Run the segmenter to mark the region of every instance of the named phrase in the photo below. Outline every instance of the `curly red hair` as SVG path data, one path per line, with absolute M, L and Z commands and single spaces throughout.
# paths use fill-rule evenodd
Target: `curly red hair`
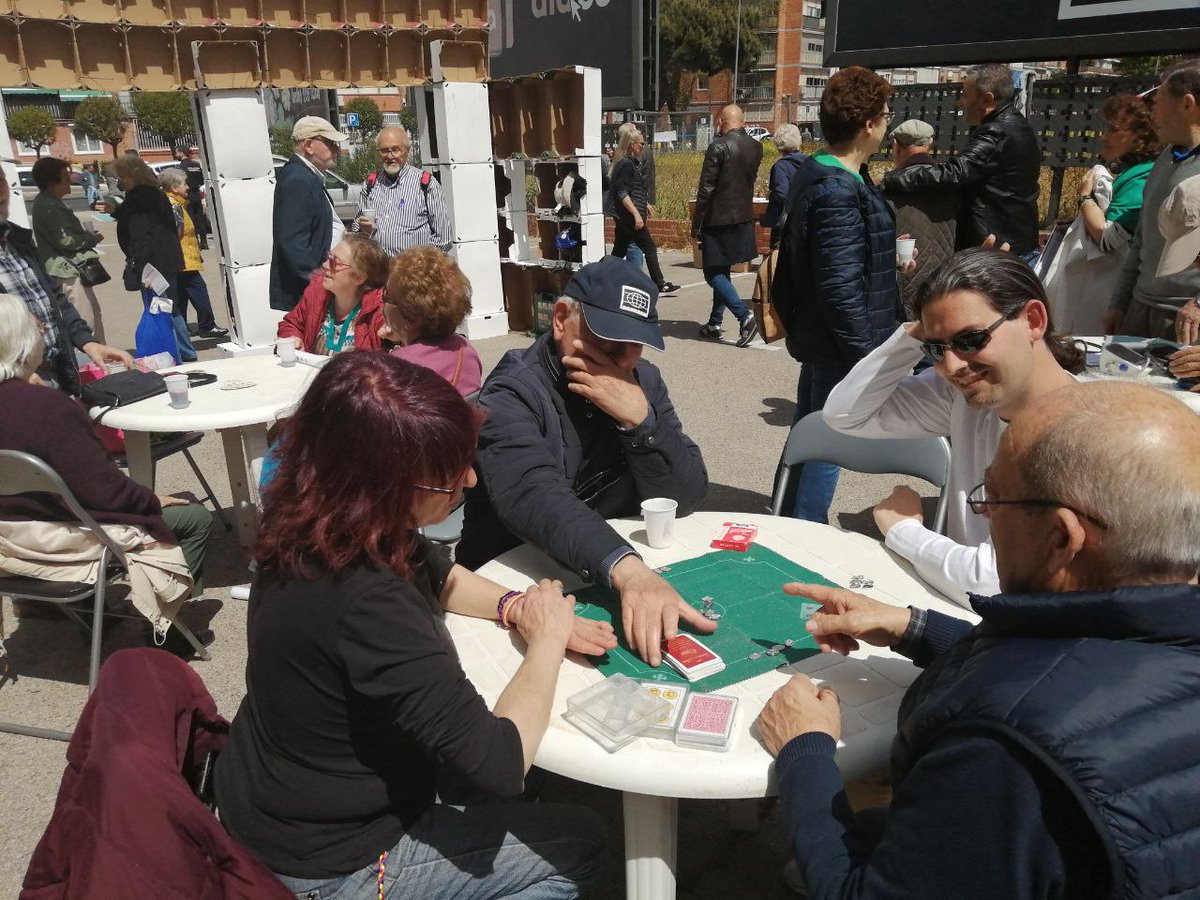
M 420 324 L 420 334 L 408 334 L 409 341 L 419 338 L 442 339 L 450 336 L 471 312 L 471 283 L 454 261 L 438 248 L 430 246 L 419 246 L 400 253 L 392 261 L 385 293 L 386 302 L 396 308 L 404 322 Z
M 414 508 L 417 484 L 447 486 L 460 479 L 473 459 L 482 413 L 464 401 L 455 388 L 434 372 L 379 351 L 337 354 L 315 377 L 295 415 L 289 420 L 279 444 L 281 461 L 277 474 L 264 492 L 263 517 L 254 555 L 259 564 L 286 577 L 309 578 L 369 561 L 409 577 L 415 540 Z
M 1111 97 L 1106 101 L 1102 109 L 1102 115 L 1107 123 L 1129 129 L 1136 141 L 1134 147 L 1122 162 L 1130 164 L 1152 160 L 1161 152 L 1163 145 L 1158 139 L 1150 107 L 1140 97 L 1130 94 L 1119 94 Z
M 819 121 L 826 141 L 832 145 L 844 144 L 854 139 L 861 129 L 871 121 L 882 115 L 893 92 L 892 86 L 875 72 L 860 66 L 852 66 L 840 70 L 828 79 L 820 100 Z

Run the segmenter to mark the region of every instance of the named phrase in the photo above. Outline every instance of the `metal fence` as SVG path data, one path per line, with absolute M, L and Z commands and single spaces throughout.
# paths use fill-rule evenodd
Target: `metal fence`
M 602 146 L 616 148 L 618 129 L 623 122 L 633 121 L 646 136 L 658 154 L 704 151 L 714 136 L 714 115 L 708 111 L 674 112 L 661 112 L 632 110 L 616 116 L 616 121 L 603 123 L 601 127 Z

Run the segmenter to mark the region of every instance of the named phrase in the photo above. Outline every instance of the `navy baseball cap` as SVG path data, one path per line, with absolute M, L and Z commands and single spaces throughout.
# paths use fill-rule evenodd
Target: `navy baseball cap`
M 656 309 L 658 290 L 655 284 L 640 268 L 620 258 L 608 255 L 598 261 L 585 265 L 571 278 L 564 291 L 564 295 L 580 302 L 586 323 L 596 336 L 606 340 L 638 343 L 662 351 L 665 346 L 658 324 Z

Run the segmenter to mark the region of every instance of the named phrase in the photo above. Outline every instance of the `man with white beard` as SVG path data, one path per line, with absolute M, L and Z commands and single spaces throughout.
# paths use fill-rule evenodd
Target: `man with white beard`
M 454 238 L 452 224 L 439 182 L 428 172 L 407 164 L 411 148 L 411 139 L 403 128 L 386 126 L 379 132 L 376 141 L 381 167 L 367 177 L 360 195 L 358 214 L 352 229 L 375 239 L 390 257 L 416 246 L 433 245 L 447 252 Z

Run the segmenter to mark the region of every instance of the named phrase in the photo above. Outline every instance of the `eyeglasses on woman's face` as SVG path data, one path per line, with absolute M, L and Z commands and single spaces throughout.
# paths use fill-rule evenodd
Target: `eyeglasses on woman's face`
M 345 270 L 352 268 L 352 263 L 339 259 L 332 251 L 325 257 L 324 266 L 331 274 L 337 274 Z
M 980 352 L 989 344 L 994 331 L 1006 321 L 1014 318 L 1025 308 L 1023 306 L 1003 315 L 987 328 L 964 331 L 945 342 L 937 341 L 926 341 L 921 344 L 922 350 L 937 362 L 943 360 L 947 349 L 953 350 L 957 355 L 968 355 Z

